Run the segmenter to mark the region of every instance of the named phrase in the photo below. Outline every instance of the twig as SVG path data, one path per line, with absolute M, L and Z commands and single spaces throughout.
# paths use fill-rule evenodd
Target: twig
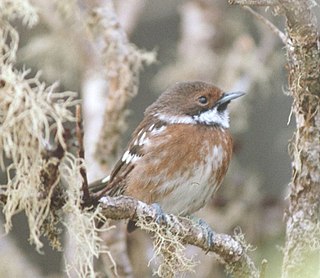
M 247 6 L 243 6 L 243 8 L 247 10 L 252 14 L 259 20 L 263 22 L 267 27 L 281 39 L 284 44 L 286 44 L 288 40 L 286 35 L 280 30 L 271 22 L 263 16 L 255 11 L 251 8 Z
M 81 113 L 81 109 L 80 105 L 76 105 L 76 134 L 78 142 L 78 156 L 82 159 L 84 159 L 84 153 L 83 136 L 84 132 L 83 131 L 82 118 Z M 83 179 L 82 187 L 83 195 L 83 200 L 82 206 L 85 207 L 90 206 L 91 204 L 90 192 L 89 192 L 87 176 L 86 171 L 86 169 L 83 165 L 80 169 L 80 173 Z
M 213 252 L 219 255 L 228 269 L 234 274 L 239 273 L 245 277 L 259 277 L 256 267 L 247 254 L 245 249 L 242 244 L 231 236 L 226 234 L 214 234 L 212 238 L 213 244 L 209 246 L 204 231 L 199 226 L 195 226 L 192 221 L 186 218 L 177 217 L 173 215 L 165 215 L 167 224 L 169 222 L 172 233 L 179 234 L 184 244 L 190 244 L 198 247 L 206 251 Z M 107 218 L 116 220 L 125 219 L 137 220 L 142 219 L 148 221 L 156 221 L 157 217 L 157 209 L 133 198 L 128 196 L 121 196 L 113 198 L 108 196 L 106 196 L 100 199 L 100 207 L 101 205 L 103 215 Z M 167 227 L 166 224 L 158 224 Z

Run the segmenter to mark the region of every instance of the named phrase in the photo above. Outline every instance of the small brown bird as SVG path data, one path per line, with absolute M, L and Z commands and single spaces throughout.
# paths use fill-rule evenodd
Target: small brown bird
M 109 176 L 96 182 L 105 186 L 106 194 L 111 196 L 124 195 L 129 195 L 149 204 L 157 203 L 165 212 L 183 216 L 191 214 L 204 206 L 209 200 L 220 185 L 228 168 L 232 153 L 232 140 L 229 130 L 229 116 L 227 107 L 231 100 L 238 98 L 245 93 L 225 93 L 214 85 L 199 81 L 178 83 L 168 89 L 150 106 L 146 109 L 144 118 L 133 134 L 126 150 Z M 119 179 L 119 183 L 114 183 L 115 179 Z

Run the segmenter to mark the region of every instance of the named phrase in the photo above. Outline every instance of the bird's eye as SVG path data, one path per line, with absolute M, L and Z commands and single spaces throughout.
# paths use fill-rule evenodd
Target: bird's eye
M 208 100 L 206 96 L 200 96 L 198 99 L 199 103 L 203 105 L 206 105 L 208 102 Z

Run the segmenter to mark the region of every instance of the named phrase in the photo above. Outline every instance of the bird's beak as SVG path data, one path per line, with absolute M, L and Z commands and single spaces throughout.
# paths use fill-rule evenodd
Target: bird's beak
M 223 104 L 226 103 L 230 102 L 232 100 L 240 97 L 246 94 L 243 92 L 231 92 L 229 93 L 224 93 L 222 97 L 218 100 L 217 104 L 218 106 Z

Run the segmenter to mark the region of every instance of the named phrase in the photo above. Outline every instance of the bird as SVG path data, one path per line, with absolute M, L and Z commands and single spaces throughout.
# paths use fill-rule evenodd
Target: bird
M 231 101 L 244 95 L 244 92 L 225 92 L 213 84 L 201 81 L 188 81 L 184 82 L 178 82 L 163 92 L 156 101 L 145 110 L 144 118 L 135 130 L 124 152 L 112 170 L 110 175 L 93 183 L 104 187 L 105 194 L 111 196 L 128 195 L 146 203 L 159 205 L 163 212 L 187 217 L 205 206 L 220 186 L 225 176 L 231 159 L 233 147 L 232 139 L 229 129 L 229 113 L 227 107 Z

